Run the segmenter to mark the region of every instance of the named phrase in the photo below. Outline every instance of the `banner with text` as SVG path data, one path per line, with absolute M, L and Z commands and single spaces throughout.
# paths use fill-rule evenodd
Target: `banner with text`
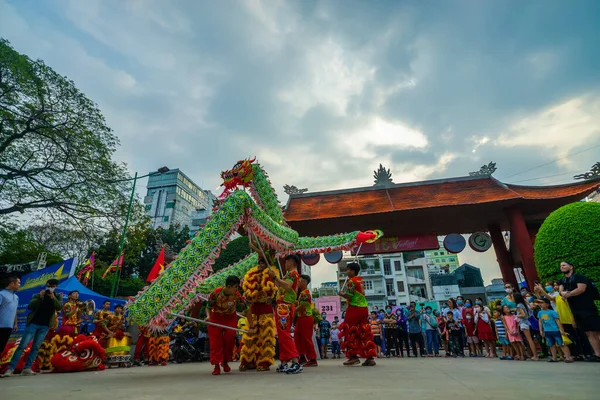
M 422 250 L 434 250 L 439 249 L 439 244 L 437 236 L 434 232 L 430 234 L 425 234 L 395 237 L 383 237 L 375 242 L 373 243 L 364 243 L 360 250 L 360 255 L 364 255 L 386 253 L 404 252 Z M 354 256 L 357 248 L 350 253 Z
M 50 279 L 56 279 L 60 282 L 65 280 L 72 276 L 73 276 L 77 263 L 77 258 L 72 258 L 30 273 L 21 277 L 21 285 L 20 290 L 25 290 L 44 287 L 46 283 Z

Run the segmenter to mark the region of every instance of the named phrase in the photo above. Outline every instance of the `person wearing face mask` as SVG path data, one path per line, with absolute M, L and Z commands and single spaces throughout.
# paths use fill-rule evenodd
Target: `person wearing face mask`
M 399 352 L 398 355 L 399 358 L 403 358 L 403 351 L 405 347 L 407 351 L 407 356 L 410 357 L 409 342 L 408 334 L 407 321 L 405 314 L 401 308 L 396 310 L 396 324 L 397 348 Z
M 45 338 L 48 331 L 52 328 L 56 328 L 57 322 L 57 312 L 62 311 L 62 295 L 54 292 L 59 283 L 57 279 L 49 279 L 46 284 L 46 288 L 39 293 L 34 295 L 28 305 L 30 312 L 27 317 L 26 328 L 19 345 L 14 353 L 6 373 L 1 377 L 8 377 L 13 376 L 14 370 L 29 342 L 33 340 L 30 352 L 21 375 L 37 375 L 31 368 L 33 363 L 37 357 L 39 349 Z
M 331 323 L 327 320 L 327 316 L 326 312 L 321 312 L 321 320 L 318 324 L 318 333 L 319 343 L 321 347 L 321 352 L 323 360 L 328 358 L 327 353 L 327 347 L 329 344 L 330 339 Z
M 535 295 L 540 299 L 545 298 L 549 300 L 551 305 L 552 310 L 556 310 L 556 297 L 560 295 L 558 291 L 559 287 L 558 282 L 551 282 L 549 281 L 543 285 L 539 282 L 535 283 L 534 291 Z M 556 283 L 556 290 L 555 287 L 555 283 Z
M 502 307 L 507 306 L 508 306 L 511 311 L 515 310 L 517 306 L 514 296 L 514 289 L 513 285 L 509 282 L 505 282 L 505 292 L 508 294 L 503 298 L 501 303 Z
M 384 325 L 384 330 L 386 342 L 385 349 L 386 347 L 386 357 L 390 358 L 392 354 L 392 347 L 395 351 L 394 355 L 400 355 L 397 345 L 396 319 L 396 315 L 392 313 L 392 308 L 389 304 L 385 309 L 384 317 L 383 321 Z
M 428 305 L 425 309 L 425 313 L 422 314 L 422 318 L 424 322 L 425 326 L 426 340 L 426 348 L 428 357 L 439 357 L 439 346 L 438 323 L 436 318 L 433 314 L 433 309 Z

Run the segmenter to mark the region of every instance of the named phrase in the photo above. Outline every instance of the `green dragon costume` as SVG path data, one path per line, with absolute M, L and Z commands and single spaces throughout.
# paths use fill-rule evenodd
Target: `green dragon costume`
M 225 189 L 206 224 L 157 279 L 128 302 L 127 308 L 130 319 L 138 324 L 159 328 L 165 327 L 174 318 L 171 313 L 183 313 L 193 304 L 216 288 L 223 285 L 227 276 L 235 275 L 241 278 L 253 267 L 257 265 L 258 255 L 254 253 L 213 275 L 212 266 L 234 233 L 243 225 L 246 230 L 253 233 L 264 245 L 273 250 L 278 257 L 293 253 L 301 255 L 321 253 L 343 250 L 349 250 L 361 243 L 375 241 L 382 235 L 381 231 L 354 232 L 320 237 L 302 237 L 287 225 L 278 199 L 265 171 L 253 159 L 239 161 L 232 170 L 221 172 Z

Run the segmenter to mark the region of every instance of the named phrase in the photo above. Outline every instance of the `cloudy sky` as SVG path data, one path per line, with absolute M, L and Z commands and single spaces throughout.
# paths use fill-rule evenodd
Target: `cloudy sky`
M 284 202 L 282 185 L 293 184 L 314 191 L 372 185 L 372 171 L 381 163 L 392 170 L 394 182 L 461 176 L 493 160 L 498 164 L 497 178 L 512 183 L 538 185 L 570 182 L 573 174 L 584 172 L 600 158 L 600 37 L 598 1 L 448 1 L 426 2 L 382 1 L 173 0 L 0 0 L 0 36 L 8 39 L 17 51 L 42 60 L 70 79 L 99 106 L 122 143 L 117 155 L 132 171 L 147 172 L 163 166 L 178 167 L 204 188 L 213 189 L 219 185 L 219 172 L 243 158 L 256 155 L 269 173 Z M 461 260 L 481 266 L 486 279 L 499 275 L 489 251 L 483 258 L 461 253 Z M 333 269 L 321 264 L 314 269 L 317 281 L 336 277 Z

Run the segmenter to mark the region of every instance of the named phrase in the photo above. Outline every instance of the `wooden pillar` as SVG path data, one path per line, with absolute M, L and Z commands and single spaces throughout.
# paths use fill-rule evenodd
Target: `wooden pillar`
M 496 223 L 489 223 L 488 228 L 492 241 L 497 260 L 503 279 L 505 283 L 510 283 L 517 287 L 517 281 L 513 269 L 513 265 L 509 251 L 507 250 L 500 226 Z
M 506 210 L 511 226 L 511 235 L 514 235 L 515 240 L 520 256 L 527 285 L 529 289 L 533 289 L 534 285 L 534 281 L 539 280 L 535 263 L 533 245 L 520 208 L 514 205 Z

